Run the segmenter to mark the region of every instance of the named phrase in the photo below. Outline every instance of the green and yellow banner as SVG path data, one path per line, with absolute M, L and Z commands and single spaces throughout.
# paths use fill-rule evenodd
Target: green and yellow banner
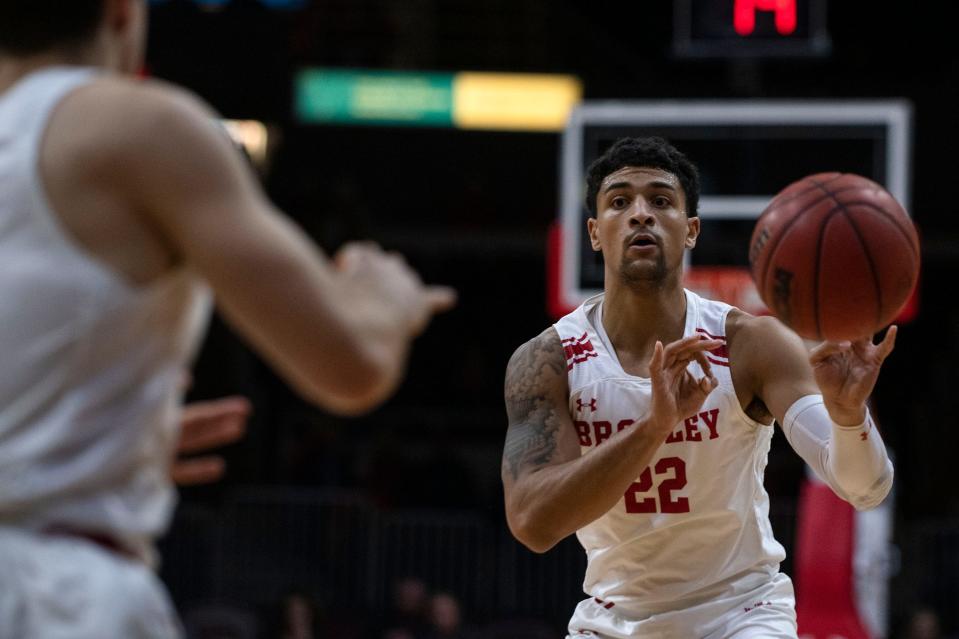
M 450 127 L 469 129 L 532 131 L 558 131 L 565 127 L 570 111 L 582 98 L 582 85 L 579 79 L 570 75 L 462 72 L 458 73 L 427 73 L 325 69 L 306 69 L 297 74 L 295 92 L 296 116 L 304 123 L 396 125 Z

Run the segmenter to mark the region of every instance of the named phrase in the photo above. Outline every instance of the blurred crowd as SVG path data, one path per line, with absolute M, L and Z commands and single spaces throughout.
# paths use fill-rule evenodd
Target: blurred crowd
M 450 592 L 432 589 L 424 580 L 412 576 L 400 579 L 393 585 L 390 606 L 380 613 L 324 608 L 315 597 L 304 591 L 294 590 L 283 596 L 274 609 L 259 614 L 240 608 L 221 604 L 200 606 L 186 612 L 183 616 L 188 639 L 317 639 L 330 637 L 348 639 L 555 639 L 560 631 L 539 620 L 509 618 L 485 620 L 474 619 L 464 612 L 460 598 Z
M 904 639 L 957 639 L 956 635 L 947 635 L 942 632 L 940 617 L 936 610 L 930 607 L 923 606 L 916 609 L 909 618 L 907 625 L 902 635 Z

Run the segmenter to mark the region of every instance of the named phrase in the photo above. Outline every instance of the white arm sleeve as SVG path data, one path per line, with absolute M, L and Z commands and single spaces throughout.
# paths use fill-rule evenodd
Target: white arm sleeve
M 815 472 L 818 477 L 829 485 L 837 495 L 849 502 L 858 510 L 870 509 L 880 504 L 892 488 L 893 468 L 878 430 L 868 412 L 864 424 L 843 428 L 832 421 L 824 405 L 821 395 L 807 395 L 798 400 L 787 410 L 782 426 L 787 439 L 793 448 Z

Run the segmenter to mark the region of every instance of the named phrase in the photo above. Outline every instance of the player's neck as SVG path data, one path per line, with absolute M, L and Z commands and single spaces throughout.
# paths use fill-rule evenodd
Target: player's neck
M 654 290 L 640 290 L 620 284 L 607 285 L 603 308 L 603 325 L 613 345 L 619 350 L 625 350 L 637 353 L 650 351 L 657 340 L 667 343 L 681 338 L 684 334 L 686 311 L 686 295 L 679 281 Z
M 104 47 L 94 43 L 86 46 L 57 49 L 26 56 L 18 56 L 4 55 L 0 56 L 0 93 L 5 91 L 25 77 L 44 68 L 60 66 L 93 66 L 110 68 L 112 56 Z

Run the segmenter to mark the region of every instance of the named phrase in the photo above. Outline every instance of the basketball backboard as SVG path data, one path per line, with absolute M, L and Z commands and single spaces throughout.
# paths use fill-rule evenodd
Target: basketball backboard
M 620 137 L 657 135 L 667 138 L 699 167 L 701 178 L 700 214 L 704 234 L 697 248 L 689 254 L 685 285 L 714 299 L 721 299 L 751 312 L 764 312 L 748 273 L 748 243 L 755 220 L 775 194 L 790 183 L 809 174 L 831 171 L 858 173 L 883 185 L 909 210 L 910 180 L 911 107 L 906 101 L 801 101 L 679 101 L 587 102 L 575 109 L 564 133 L 562 149 L 559 231 L 553 243 L 550 310 L 554 314 L 577 307 L 584 299 L 603 290 L 602 256 L 592 251 L 586 234 L 585 173 L 588 165 Z

